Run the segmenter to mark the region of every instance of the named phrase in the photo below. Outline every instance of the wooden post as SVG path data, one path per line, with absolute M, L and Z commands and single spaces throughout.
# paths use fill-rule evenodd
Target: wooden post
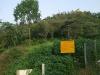
M 66 34 L 67 37 L 65 38 L 70 39 L 70 28 L 69 30 L 70 26 L 68 23 L 67 28 L 67 36 Z
M 95 55 L 94 53 L 95 57 L 95 61 L 97 61 L 97 49 L 96 44 L 96 40 L 94 40 L 94 51 Z
M 84 57 L 85 67 L 87 67 L 87 56 L 86 47 L 86 43 L 84 43 Z
M 30 34 L 31 30 L 30 32 L 30 26 L 29 28 L 29 47 L 31 44 L 31 32 Z
M 42 75 L 45 75 L 45 64 L 42 64 Z

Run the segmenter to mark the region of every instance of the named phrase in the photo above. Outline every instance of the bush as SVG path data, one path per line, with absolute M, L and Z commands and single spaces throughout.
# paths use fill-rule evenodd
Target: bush
M 85 39 L 81 38 L 79 39 L 78 39 L 75 41 L 76 45 L 75 60 L 76 60 L 78 65 L 76 66 L 85 67 L 84 60 L 84 45 Z
M 2 48 L 0 48 L 0 53 L 1 53 L 6 50 Z
M 9 65 L 9 69 L 7 70 L 6 75 L 15 75 L 16 71 L 16 70 L 21 69 L 28 69 L 26 68 L 30 69 L 33 69 L 32 75 L 40 75 L 41 73 L 41 67 L 42 63 L 45 63 L 46 65 L 46 75 L 72 75 L 74 67 L 73 64 L 73 60 L 71 56 L 65 55 L 52 55 L 52 49 L 53 45 L 49 43 L 44 43 L 46 44 L 39 45 L 39 46 L 32 49 L 30 53 L 23 58 L 20 59 L 15 61 L 15 62 Z M 56 44 L 55 46 L 57 46 Z
M 52 54 L 55 55 L 60 55 L 60 40 L 56 39 L 55 38 L 53 45 Z

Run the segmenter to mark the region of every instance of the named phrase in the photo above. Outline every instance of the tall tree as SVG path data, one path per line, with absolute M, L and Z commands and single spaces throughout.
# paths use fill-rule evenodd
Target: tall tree
M 39 9 L 38 0 L 25 0 L 21 1 L 21 3 L 17 5 L 15 9 L 14 10 L 14 14 L 15 20 L 16 22 L 20 22 L 20 24 L 28 24 L 29 26 L 29 31 L 28 29 L 29 35 L 29 40 L 31 40 L 31 30 L 30 26 L 31 24 L 39 21 L 40 20 L 40 16 Z
M 39 7 L 38 2 L 37 0 L 25 0 L 21 1 L 21 3 L 17 5 L 15 9 L 14 8 L 14 13 L 15 21 L 18 22 L 22 23 L 23 24 L 28 23 L 28 24 L 36 22 L 40 19 Z

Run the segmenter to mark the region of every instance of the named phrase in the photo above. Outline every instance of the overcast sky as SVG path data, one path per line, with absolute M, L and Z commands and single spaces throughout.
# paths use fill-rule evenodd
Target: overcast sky
M 59 12 L 63 12 L 66 11 L 67 12 L 73 10 L 79 9 L 83 11 L 99 12 L 100 12 L 100 0 L 38 0 L 39 2 L 39 8 L 41 13 L 41 17 L 44 18 L 48 16 L 53 16 L 51 15 L 55 14 Z M 2 21 L 8 21 L 14 23 L 13 11 L 17 4 L 21 2 L 21 0 L 1 0 L 0 3 L 0 19 L 2 19 Z

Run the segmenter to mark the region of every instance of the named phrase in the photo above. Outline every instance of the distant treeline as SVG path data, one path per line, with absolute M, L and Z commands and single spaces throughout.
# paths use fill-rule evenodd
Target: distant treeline
M 14 46 L 22 43 L 23 41 L 28 40 L 32 41 L 34 39 L 42 39 L 46 38 L 44 39 L 53 38 L 51 39 L 56 38 L 65 38 L 69 31 L 70 37 L 71 38 L 72 38 L 76 39 L 80 37 L 86 38 L 90 38 L 94 39 L 95 38 L 99 38 L 100 36 L 100 13 L 92 13 L 88 11 L 84 11 L 76 10 L 75 11 L 59 13 L 55 15 L 54 14 L 51 18 L 50 16 L 42 20 L 38 19 L 40 20 L 37 22 L 32 23 L 28 24 L 12 24 L 8 22 L 1 22 L 0 25 L 1 23 L 0 30 L 0 47 L 5 47 Z

